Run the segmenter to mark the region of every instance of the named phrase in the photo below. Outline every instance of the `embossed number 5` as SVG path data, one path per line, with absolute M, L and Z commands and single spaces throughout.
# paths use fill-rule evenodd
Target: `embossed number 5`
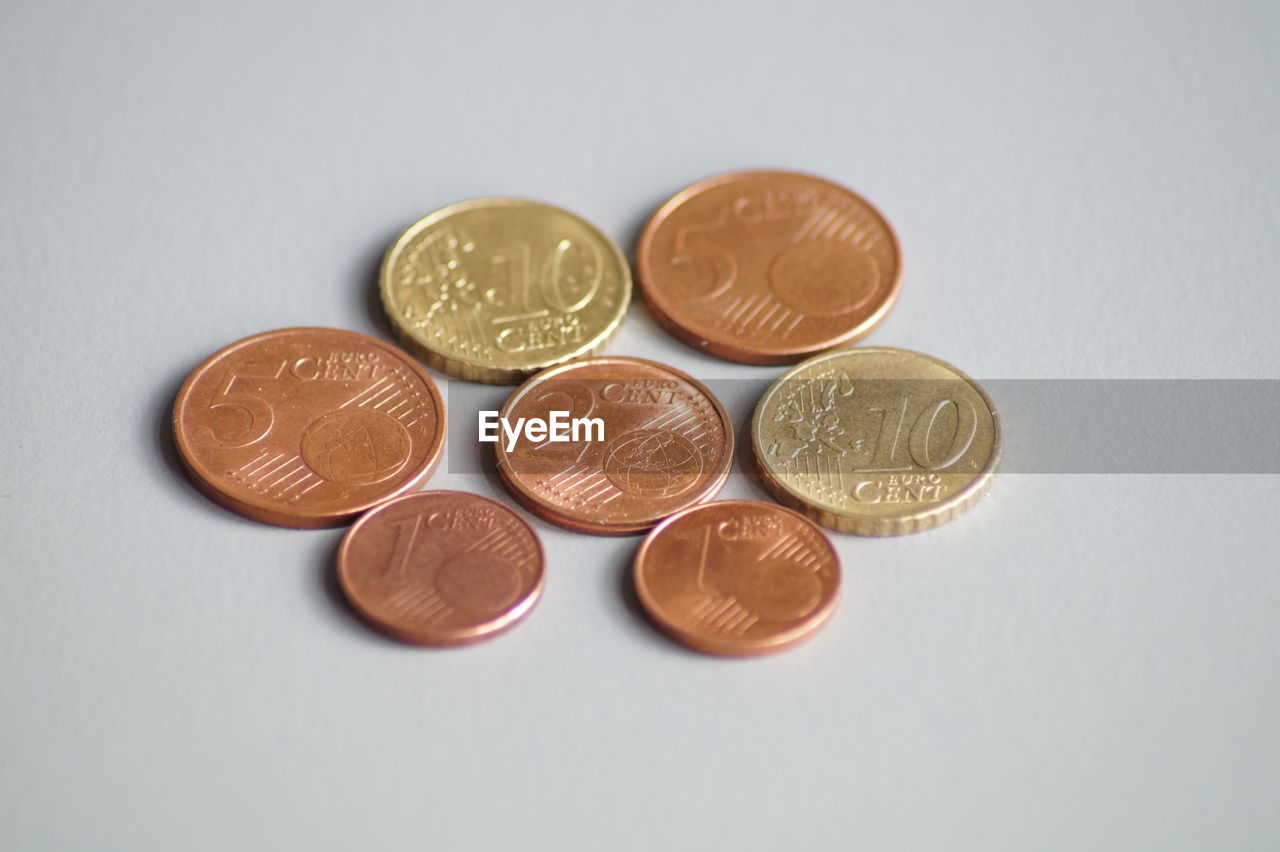
M 283 361 L 275 374 L 268 376 L 245 376 L 229 371 L 219 390 L 213 397 L 208 410 L 237 409 L 243 412 L 248 422 L 243 429 L 227 437 L 220 436 L 212 427 L 208 427 L 211 435 L 217 444 L 223 448 L 232 449 L 247 446 L 265 437 L 273 425 L 274 415 L 269 403 L 246 391 L 232 391 L 237 381 L 246 378 L 278 378 L 286 366 Z
M 735 282 L 738 272 L 738 266 L 735 256 L 730 252 L 705 240 L 694 246 L 689 245 L 690 236 L 702 232 L 714 231 L 722 227 L 727 220 L 728 211 L 727 207 L 716 221 L 680 226 L 676 229 L 675 252 L 671 259 L 671 266 L 680 266 L 686 264 L 710 263 L 715 273 L 714 283 L 709 291 L 695 298 L 699 300 L 711 299 L 723 293 Z

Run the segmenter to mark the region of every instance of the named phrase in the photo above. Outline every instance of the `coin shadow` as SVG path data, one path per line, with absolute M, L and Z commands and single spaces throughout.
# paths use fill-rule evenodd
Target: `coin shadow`
M 161 383 L 160 390 L 148 406 L 152 414 L 148 421 L 150 425 L 151 448 L 155 455 L 159 456 L 174 478 L 186 483 L 186 473 L 179 456 L 173 432 L 173 412 L 177 394 L 186 377 L 195 366 L 194 363 L 190 369 Z
M 365 252 L 356 265 L 355 279 L 360 283 L 360 307 L 371 327 L 378 336 L 388 340 L 397 340 L 396 334 L 383 306 L 380 291 L 380 276 L 383 259 L 386 253 L 386 247 L 391 245 L 400 232 L 392 233 L 376 247 Z
M 751 444 L 751 426 L 754 410 L 751 410 L 741 417 L 735 428 L 735 454 L 737 458 L 738 469 L 736 473 L 751 493 L 750 498 L 772 502 L 772 497 L 764 487 L 756 464 Z

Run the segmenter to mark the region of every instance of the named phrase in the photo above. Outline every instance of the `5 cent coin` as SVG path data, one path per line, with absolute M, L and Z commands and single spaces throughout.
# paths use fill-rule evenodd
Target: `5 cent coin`
M 763 483 L 775 499 L 836 530 L 867 535 L 895 535 L 932 528 L 970 509 L 988 489 L 1001 452 L 1001 428 L 995 407 L 981 387 L 957 368 L 930 356 L 901 349 L 868 347 L 823 354 L 795 366 L 771 385 L 759 401 L 752 421 L 752 449 Z
M 657 321 L 672 334 L 695 347 L 727 359 L 752 364 L 786 364 L 861 339 L 885 317 L 898 295 L 901 263 L 898 242 L 890 226 L 875 208 L 853 191 L 818 177 L 787 171 L 743 171 L 712 177 L 685 189 L 666 202 L 648 222 L 636 247 L 637 283 Z
M 340 586 L 356 610 L 385 632 L 410 643 L 434 646 L 464 645 L 488 638 L 512 626 L 528 614 L 542 590 L 545 562 L 541 545 L 532 528 L 512 510 L 486 497 L 455 491 L 428 491 L 402 496 L 372 509 L 351 527 L 341 543 L 336 561 Z
M 694 649 L 718 655 L 751 655 L 777 651 L 807 638 L 826 621 L 834 610 L 840 585 L 839 559 L 825 534 L 813 522 L 783 507 L 758 501 L 718 501 L 696 506 L 674 515 L 655 528 L 642 543 L 634 560 L 634 581 L 639 600 L 653 621 L 674 639 Z
M 674 368 L 638 358 L 604 357 L 574 361 L 542 372 L 515 390 L 499 414 L 512 430 L 531 420 L 548 422 L 557 411 L 578 423 L 564 441 L 534 440 L 523 430 L 512 441 L 501 435 L 496 449 L 499 476 L 519 503 L 548 521 L 580 532 L 621 535 L 641 532 L 681 508 L 711 499 L 722 488 L 730 468 L 734 442 L 731 421 L 719 402 L 704 385 Z
M 173 409 L 173 429 L 179 455 L 194 484 L 215 501 L 245 517 L 282 526 L 304 528 L 340 525 L 384 500 L 417 487 L 430 476 L 438 462 L 445 434 L 443 403 L 433 381 L 409 356 L 389 344 L 355 332 L 321 328 L 293 328 L 257 334 L 218 351 L 195 369 L 179 390 Z
M 414 353 L 435 369 L 467 379 L 496 384 L 514 384 L 544 368 L 600 350 L 619 326 L 630 302 L 631 274 L 623 254 L 605 234 L 579 216 L 553 206 L 528 200 L 497 198 L 462 202 L 432 213 L 408 229 L 391 247 L 382 266 L 380 284 L 382 302 L 396 332 Z

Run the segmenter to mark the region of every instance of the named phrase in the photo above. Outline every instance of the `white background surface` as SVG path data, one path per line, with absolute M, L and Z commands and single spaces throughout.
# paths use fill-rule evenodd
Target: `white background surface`
M 176 470 L 165 423 L 178 382 L 215 348 L 258 330 L 313 323 L 384 334 L 373 294 L 374 267 L 391 239 L 419 216 L 460 198 L 510 193 L 578 210 L 629 248 L 637 227 L 666 196 L 707 174 L 760 164 L 824 173 L 864 193 L 888 215 L 905 246 L 902 300 L 869 343 L 919 348 L 982 378 L 1275 378 L 1280 360 L 1280 7 L 1273 3 L 746 4 L 419 3 L 5 3 L 0 8 L 0 391 L 0 846 L 11 850 L 484 849 L 1268 850 L 1280 848 L 1280 589 L 1275 528 L 1280 476 L 1004 476 L 974 512 L 939 530 L 887 541 L 837 537 L 847 585 L 838 616 L 815 641 L 774 658 L 728 662 L 684 653 L 654 634 L 621 593 L 636 540 L 580 537 L 537 522 L 550 560 L 545 599 L 519 629 L 487 645 L 446 653 L 407 648 L 378 637 L 351 617 L 333 592 L 331 558 L 342 531 L 294 532 L 251 523 L 211 505 Z M 713 361 L 673 341 L 637 306 L 610 351 L 661 359 L 704 378 L 771 378 L 781 371 Z M 441 473 L 430 484 L 504 497 L 491 477 Z M 736 476 L 723 496 L 759 496 Z

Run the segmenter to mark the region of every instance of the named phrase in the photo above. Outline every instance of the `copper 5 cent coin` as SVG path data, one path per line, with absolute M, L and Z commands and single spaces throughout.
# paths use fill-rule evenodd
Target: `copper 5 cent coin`
M 549 521 L 576 531 L 599 534 L 630 534 L 644 531 L 675 511 L 712 498 L 726 481 L 733 453 L 733 429 L 724 408 L 705 386 L 682 372 L 658 363 L 629 357 L 601 357 L 575 361 L 541 372 L 514 391 L 499 414 L 514 436 L 501 435 L 496 450 L 499 474 L 519 503 Z M 522 426 L 533 421 L 552 422 L 557 411 L 566 423 L 564 441 L 534 440 Z
M 786 171 L 744 171 L 713 177 L 687 188 L 665 203 L 645 226 L 636 250 L 637 279 L 642 293 L 659 324 L 686 343 L 730 360 L 753 364 L 784 364 L 861 339 L 885 317 L 899 292 L 900 250 L 892 229 L 875 208 L 851 190 L 817 177 Z
M 421 485 L 437 465 L 446 432 L 442 400 L 432 380 L 409 356 L 389 344 L 355 332 L 321 328 L 293 328 L 262 333 L 229 345 L 200 364 L 182 385 L 173 408 L 173 427 L 178 452 L 193 482 L 213 500 L 249 518 L 282 526 L 303 528 L 339 525 L 382 501 Z
M 381 629 L 402 640 L 422 645 L 447 646 L 473 643 L 507 629 L 526 616 L 536 602 L 543 586 L 544 560 L 542 547 L 532 528 L 513 511 L 492 499 L 453 490 L 412 493 L 387 502 L 365 514 L 347 533 L 338 551 L 337 568 L 341 588 L 357 611 Z
M 654 622 L 679 642 L 702 652 L 724 655 L 751 655 L 776 651 L 803 640 L 823 625 L 835 608 L 840 582 L 839 560 L 828 539 L 814 523 L 788 509 L 758 501 L 717 501 L 686 509 L 658 525 L 643 542 L 634 561 L 634 579 L 638 598 Z

